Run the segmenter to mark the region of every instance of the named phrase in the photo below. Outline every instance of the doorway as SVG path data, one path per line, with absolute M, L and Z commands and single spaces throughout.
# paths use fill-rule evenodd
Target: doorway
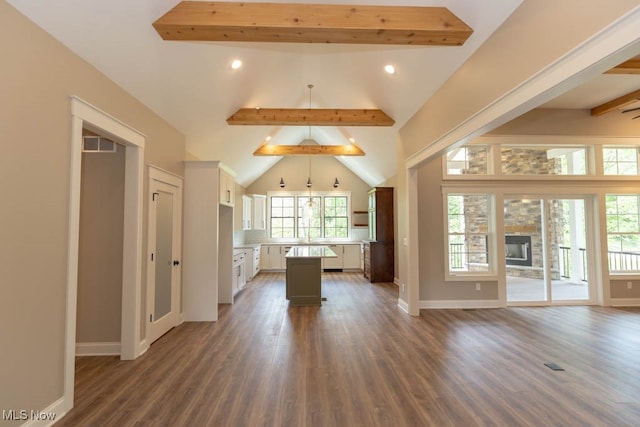
M 504 198 L 505 269 L 506 273 L 507 305 L 592 304 L 594 300 L 592 288 L 589 278 L 590 240 L 588 222 L 589 208 L 588 197 L 540 197 L 528 198 L 513 196 Z
M 125 168 L 122 271 L 122 297 L 120 351 L 120 359 L 135 359 L 148 348 L 148 342 L 141 340 L 141 289 L 143 180 L 144 148 L 146 137 L 141 133 L 79 98 L 71 96 L 71 120 L 70 185 L 67 260 L 67 283 L 65 331 L 64 380 L 63 400 L 60 404 L 60 412 L 66 412 L 73 407 L 75 368 L 79 245 L 81 180 L 83 137 L 83 128 L 98 134 L 107 136 L 120 143 L 125 147 Z
M 147 312 L 148 326 L 147 333 L 149 345 L 156 340 L 180 322 L 181 305 L 181 284 L 180 280 L 181 238 L 182 179 L 171 174 L 154 167 L 149 167 L 149 200 L 147 286 Z

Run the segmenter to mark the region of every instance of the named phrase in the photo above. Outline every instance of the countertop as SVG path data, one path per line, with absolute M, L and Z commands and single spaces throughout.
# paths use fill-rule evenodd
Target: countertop
M 337 256 L 334 251 L 324 244 L 323 246 L 317 245 L 308 245 L 304 246 L 292 246 L 286 255 L 286 258 L 336 258 Z

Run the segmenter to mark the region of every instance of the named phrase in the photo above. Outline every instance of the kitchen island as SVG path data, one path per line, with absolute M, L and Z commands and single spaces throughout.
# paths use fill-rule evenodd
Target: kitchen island
M 321 291 L 321 262 L 322 258 L 336 258 L 337 254 L 327 246 L 292 246 L 285 256 L 286 262 L 286 298 L 290 301 L 290 305 L 295 306 L 321 305 L 322 300 Z

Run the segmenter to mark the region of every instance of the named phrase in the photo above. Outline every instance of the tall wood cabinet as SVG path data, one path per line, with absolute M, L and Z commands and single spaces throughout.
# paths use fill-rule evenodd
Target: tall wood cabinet
M 368 194 L 369 239 L 364 242 L 363 252 L 364 260 L 364 276 L 371 282 L 394 282 L 394 228 L 393 187 L 373 187 Z

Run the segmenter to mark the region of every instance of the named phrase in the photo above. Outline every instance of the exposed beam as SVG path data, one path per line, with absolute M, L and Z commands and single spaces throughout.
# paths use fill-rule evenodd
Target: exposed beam
M 264 144 L 253 153 L 256 156 L 278 156 L 301 155 L 318 155 L 341 156 L 363 156 L 366 154 L 360 148 L 354 145 L 274 145 Z
M 634 102 L 640 99 L 640 89 L 617 98 L 598 106 L 591 109 L 591 116 L 599 116 L 609 112 L 620 108 L 624 106 Z
M 337 126 L 391 126 L 396 122 L 381 110 L 375 109 L 292 109 L 258 108 L 242 108 L 227 119 L 228 125 L 287 125 L 294 126 L 298 125 Z
M 607 71 L 605 74 L 640 74 L 640 57 L 638 58 L 633 58 L 620 64 L 613 68 Z
M 163 40 L 266 42 L 319 43 L 418 45 L 433 45 L 456 46 L 462 45 L 474 31 L 445 7 L 385 6 L 328 5 L 324 4 L 218 2 L 183 1 L 152 24 Z

